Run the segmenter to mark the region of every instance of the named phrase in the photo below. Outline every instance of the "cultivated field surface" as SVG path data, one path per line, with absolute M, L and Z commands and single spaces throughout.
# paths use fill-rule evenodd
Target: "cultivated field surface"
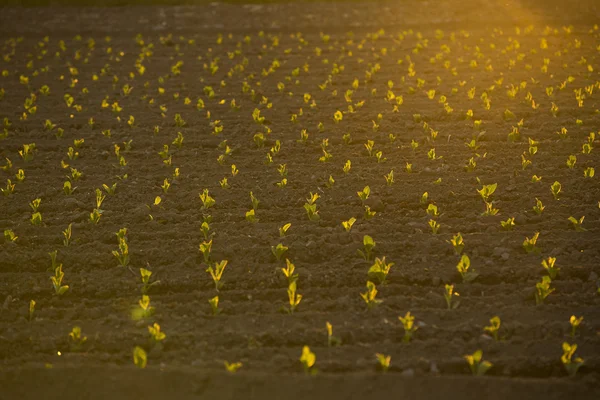
M 600 187 L 600 91 L 600 8 L 592 2 L 524 1 L 400 2 L 237 4 L 204 3 L 192 6 L 0 8 L 0 399 L 204 398 L 209 399 L 362 399 L 366 398 L 447 399 L 597 399 L 600 394 Z

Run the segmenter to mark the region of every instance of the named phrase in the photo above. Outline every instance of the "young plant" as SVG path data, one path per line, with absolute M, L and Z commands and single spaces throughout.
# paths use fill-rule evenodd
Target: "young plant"
M 161 328 L 159 324 L 155 322 L 153 325 L 149 325 L 148 327 L 148 331 L 150 336 L 151 341 L 155 344 L 160 342 L 164 340 L 166 338 L 166 334 L 165 333 L 161 331 Z
M 391 186 L 394 182 L 394 177 L 393 170 L 391 170 L 388 174 L 384 175 L 384 177 L 388 186 Z
M 316 368 L 314 368 L 316 361 L 316 357 L 314 353 L 310 349 L 308 346 L 303 346 L 302 353 L 299 360 L 301 362 L 305 372 L 308 375 L 315 375 L 317 372 Z
M 560 268 L 555 267 L 556 258 L 554 257 L 548 257 L 548 258 L 544 260 L 543 259 L 541 263 L 544 269 L 547 271 L 548 275 L 552 280 L 556 278 L 560 269 Z
M 30 221 L 32 225 L 39 226 L 42 224 L 42 216 L 40 212 L 34 212 L 31 217 Z
M 541 282 L 536 283 L 536 288 L 535 295 L 536 305 L 542 305 L 547 296 L 554 292 L 555 288 L 550 288 L 551 280 L 550 276 L 543 276 Z
M 357 193 L 358 196 L 362 203 L 364 204 L 365 201 L 369 198 L 370 194 L 370 188 L 369 186 L 365 186 L 363 190 L 358 192 Z
M 295 274 L 295 265 L 288 259 L 286 259 L 286 266 L 285 268 L 281 268 L 282 273 L 284 274 L 288 282 L 288 286 L 292 283 L 296 281 L 298 278 L 298 274 Z
M 579 368 L 584 364 L 584 360 L 580 357 L 573 358 L 574 354 L 577 349 L 577 344 L 570 344 L 565 342 L 562 344 L 563 354 L 561 357 L 561 361 L 566 370 L 568 375 L 572 377 L 576 375 Z
M 302 295 L 296 292 L 297 288 L 297 281 L 295 280 L 288 284 L 287 295 L 288 293 L 289 308 L 285 309 L 288 313 L 293 314 L 293 313 L 301 301 L 302 299 Z
M 357 249 L 358 254 L 366 261 L 370 261 L 371 260 L 372 252 L 376 244 L 376 243 L 372 238 L 372 237 L 368 235 L 364 235 L 363 240 L 363 247 L 364 251 L 359 249 L 358 251 Z
M 398 318 L 401 322 L 403 326 L 404 330 L 404 334 L 403 341 L 407 343 L 411 341 L 414 333 L 418 330 L 418 326 L 414 325 L 414 317 L 408 311 L 404 317 L 399 316 Z
M 533 208 L 533 210 L 537 215 L 541 215 L 545 207 L 542 202 L 542 201 L 537 198 L 536 199 L 536 204 Z
M 12 230 L 8 229 L 6 230 L 4 230 L 4 235 L 5 241 L 15 243 L 18 238 Z
M 147 364 L 147 355 L 145 351 L 142 347 L 138 346 L 136 346 L 133 350 L 133 361 L 135 366 L 141 369 L 145 368 Z
M 465 254 L 463 254 L 459 262 L 456 267 L 462 278 L 464 283 L 470 282 L 477 278 L 479 274 L 470 268 L 470 261 L 469 257 Z
M 573 314 L 570 318 L 571 332 L 571 337 L 573 338 L 575 337 L 577 328 L 579 327 L 584 318 L 582 316 L 578 318 L 574 315 Z
M 63 295 L 69 289 L 69 285 L 62 285 L 62 284 L 64 277 L 64 273 L 62 270 L 62 264 L 58 264 L 58 265 L 54 271 L 54 276 L 51 277 L 52 284 L 55 291 L 55 294 L 59 296 Z
M 312 221 L 316 221 L 320 219 L 320 217 L 318 214 L 317 206 L 315 202 L 320 197 L 317 192 L 313 194 L 311 191 L 310 197 L 307 200 L 307 201 L 304 205 L 308 218 Z
M 211 240 L 207 242 L 205 241 L 200 244 L 199 247 L 200 252 L 203 254 L 204 262 L 208 265 L 210 262 L 210 257 L 212 246 L 212 238 Z
M 445 286 L 444 297 L 447 305 L 447 309 L 453 309 L 457 308 L 460 302 L 461 301 L 454 301 L 454 296 L 458 297 L 459 293 L 454 291 L 454 285 L 450 285 L 446 284 Z
M 380 369 L 383 373 L 387 372 L 391 364 L 391 356 L 389 355 L 385 355 L 381 353 L 376 353 L 375 355 L 378 362 L 378 365 Z
M 326 323 L 327 337 L 327 341 L 328 347 L 338 346 L 341 345 L 341 340 L 337 337 L 333 336 L 333 328 L 331 323 L 327 322 Z
M 222 261 L 214 263 L 214 268 L 210 264 L 206 271 L 210 274 L 212 278 L 215 285 L 216 290 L 218 291 L 222 288 L 223 284 L 221 281 L 221 278 L 225 268 L 228 262 L 227 260 L 222 260 Z
M 200 200 L 202 201 L 203 207 L 202 205 L 202 210 L 207 210 L 215 204 L 216 202 L 209 194 L 209 193 L 208 189 L 203 189 L 203 193 L 199 194 Z
M 157 280 L 153 282 L 149 282 L 152 275 L 152 271 L 149 270 L 144 268 L 140 268 L 140 272 L 142 284 L 142 294 L 147 294 L 151 287 L 161 282 Z
M 530 238 L 526 237 L 523 243 L 523 247 L 527 253 L 539 253 L 540 249 L 536 247 L 537 241 L 539 237 L 540 233 L 536 232 L 533 236 L 534 237 Z
M 559 200 L 559 195 L 561 191 L 562 186 L 561 185 L 558 181 L 555 181 L 551 186 L 550 188 L 551 192 L 552 193 L 555 200 Z
M 260 202 L 253 194 L 253 192 L 250 192 L 250 196 L 252 207 L 253 210 L 256 211 L 258 207 L 259 202 Z
M 364 300 L 367 305 L 369 310 L 370 310 L 383 301 L 376 298 L 378 292 L 374 283 L 368 280 L 366 286 L 368 290 L 364 293 L 360 293 L 361 298 Z
M 492 367 L 492 363 L 488 361 L 482 361 L 482 354 L 483 354 L 481 350 L 476 350 L 473 354 L 469 355 L 465 355 L 464 357 L 468 364 L 473 375 L 476 376 L 482 376 Z
M 279 229 L 279 233 L 280 237 L 284 237 L 287 233 L 287 232 L 291 226 L 291 223 L 287 223 L 280 227 Z
M 118 250 L 113 250 L 112 253 L 117 259 L 120 265 L 124 267 L 129 264 L 129 256 L 128 245 L 126 236 L 127 230 L 126 228 L 121 228 L 116 234 L 119 243 Z
M 428 224 L 430 227 L 432 231 L 432 234 L 437 234 L 441 226 L 438 222 L 432 219 L 431 218 L 428 222 Z
M 494 339 L 494 340 L 498 341 L 498 332 L 500 328 L 501 324 L 501 320 L 498 316 L 494 316 L 494 317 L 490 319 L 490 325 L 484 327 L 484 332 L 489 333 Z
M 271 250 L 274 256 L 276 257 L 277 261 L 280 261 L 282 257 L 288 249 L 288 247 L 283 245 L 283 244 L 280 243 L 276 245 L 278 246 L 271 246 Z
M 255 210 L 253 208 L 245 213 L 245 219 L 250 222 L 253 223 L 259 222 L 258 221 L 258 219 L 255 214 Z
M 455 235 L 452 238 L 452 239 L 448 242 L 452 244 L 454 251 L 456 255 L 461 255 L 462 252 L 464 248 L 464 241 L 462 236 L 460 232 Z
M 510 217 L 505 221 L 501 221 L 501 227 L 505 230 L 513 230 L 511 229 L 515 226 L 514 217 Z
M 582 216 L 579 220 L 572 216 L 571 215 L 568 219 L 572 224 L 575 230 L 578 231 L 586 231 L 586 229 L 582 227 L 582 224 L 585 218 L 585 216 Z
M 368 279 L 373 282 L 377 284 L 384 284 L 391 268 L 395 263 L 386 263 L 385 257 L 379 258 L 376 257 L 373 265 L 369 268 L 368 273 Z
M 33 320 L 33 316 L 34 316 L 36 302 L 32 299 L 29 304 L 29 320 L 30 322 Z
M 244 365 L 240 362 L 236 362 L 230 363 L 228 361 L 224 361 L 224 364 L 226 371 L 233 374 L 233 373 L 238 372 L 236 371 Z
M 75 326 L 69 334 L 69 338 L 71 339 L 70 345 L 72 351 L 79 351 L 85 342 L 87 341 L 87 337 L 82 335 L 82 332 L 80 327 L 79 326 Z
M 219 298 L 220 297 L 216 296 L 208 300 L 209 305 L 210 303 L 212 313 L 214 317 L 215 316 L 218 315 L 221 311 L 222 310 L 218 308 Z
M 342 221 L 342 225 L 344 228 L 346 232 L 350 232 L 351 229 L 353 225 L 356 221 L 356 218 L 352 217 L 350 219 L 346 221 Z
M 497 188 L 497 183 L 493 183 L 495 184 L 487 185 L 483 185 L 483 187 L 482 188 L 477 190 L 477 191 L 485 202 L 489 202 L 489 197 L 494 193 Z

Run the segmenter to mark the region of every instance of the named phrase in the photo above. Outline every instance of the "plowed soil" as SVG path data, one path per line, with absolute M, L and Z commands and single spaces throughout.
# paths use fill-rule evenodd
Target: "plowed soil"
M 1 181 L 0 230 L 11 230 L 18 238 L 0 243 L 0 399 L 181 398 L 341 399 L 390 396 L 415 399 L 598 398 L 600 377 L 600 184 L 589 168 L 599 169 L 600 102 L 598 5 L 586 1 L 570 8 L 560 2 L 483 2 L 317 3 L 97 8 L 1 8 L 0 112 L 5 138 L 0 139 Z M 365 292 L 370 262 L 357 255 L 366 234 L 375 240 L 374 256 L 394 263 L 384 284 L 377 284 L 379 304 L 369 309 L 360 294 Z M 211 261 L 228 260 L 218 293 L 198 246 L 205 240 L 200 225 L 210 215 Z M 460 232 L 477 279 L 465 283 L 456 269 L 459 259 L 449 241 Z M 554 256 L 559 271 L 543 304 L 535 305 L 536 284 L 547 274 L 540 262 Z M 140 267 L 153 271 L 148 295 L 155 313 L 140 320 L 131 316 L 142 295 Z M 284 311 L 288 303 L 285 257 L 295 264 L 301 301 L 293 314 Z M 563 342 L 574 343 L 585 364 L 570 378 L 561 361 Z M 62 297 L 54 294 L 50 253 L 56 250 L 69 289 Z M 492 366 L 485 376 L 473 376 L 464 357 L 480 349 Z M 127 228 L 130 265 L 122 267 L 111 251 L 118 250 L 117 230 Z M 316 355 L 316 376 L 306 376 L 299 358 L 304 345 Z M 404 329 L 398 317 L 410 311 L 418 328 L 409 344 L 403 341 Z M 498 215 L 483 215 L 486 206 L 477 189 L 497 183 L 490 200 Z M 146 349 L 147 368 L 138 370 L 131 358 L 135 345 Z M 309 221 L 303 204 L 315 192 L 319 221 Z M 156 345 L 149 341 L 148 326 L 158 322 L 167 339 Z M 96 188 L 106 194 L 99 223 L 89 222 L 96 205 Z M 449 310 L 444 299 L 445 285 L 453 285 L 460 305 Z M 497 342 L 483 329 L 495 315 L 502 320 Z M 41 225 L 33 225 L 30 201 L 40 198 Z M 79 325 L 87 341 L 77 348 L 68 333 Z M 250 191 L 259 201 L 254 224 L 244 217 L 251 208 Z M 522 242 L 538 232 L 537 252 L 527 253 Z M 387 374 L 379 368 L 375 353 L 392 356 Z M 216 203 L 204 211 L 199 196 L 206 188 Z M 326 321 L 342 345 L 328 347 Z M 270 249 L 280 243 L 289 248 L 279 262 Z M 221 312 L 215 317 L 207 300 L 218 295 Z M 225 372 L 224 361 L 243 363 L 235 374 Z M 18 153 L 34 142 L 33 158 L 27 161 Z M 287 165 L 287 185 L 279 188 L 281 164 Z M 584 317 L 572 338 L 570 316 Z M 269 125 L 256 124 L 251 115 L 257 108 Z M 367 185 L 372 193 L 363 205 L 357 194 Z M 71 243 L 65 247 L 62 232 L 72 223 Z M 77 189 L 69 196 L 62 190 L 66 180 Z M 580 231 L 567 219 L 585 217 Z M 500 223 L 512 217 L 516 226 L 506 231 Z M 554 181 L 562 186 L 557 200 L 550 190 Z M 427 215 L 427 204 L 438 206 L 439 216 Z M 353 217 L 357 220 L 348 233 L 341 224 Z M 539 214 L 533 211 L 538 198 L 546 208 Z M 258 132 L 266 137 L 262 147 L 253 139 Z M 280 236 L 279 227 L 292 223 L 285 236 Z M 101 188 L 118 184 L 113 196 Z M 572 169 L 566 165 L 570 154 L 577 157 Z M 384 176 L 393 170 L 394 182 L 388 185 Z M 167 145 L 170 164 L 159 154 Z M 366 219 L 365 204 L 377 214 Z M 337 124 L 333 115 L 339 110 L 344 118 Z M 79 154 L 75 160 L 68 157 L 70 147 Z M 26 178 L 20 183 L 15 176 L 21 169 Z M 433 234 L 430 219 L 441 225 Z M 172 143 L 182 133 L 181 148 Z M 373 157 L 365 148 L 373 140 Z M 325 148 L 332 158 L 322 163 Z M 16 185 L 9 195 L 7 179 Z M 72 169 L 84 174 L 75 181 Z M 114 146 L 126 162 L 121 166 Z

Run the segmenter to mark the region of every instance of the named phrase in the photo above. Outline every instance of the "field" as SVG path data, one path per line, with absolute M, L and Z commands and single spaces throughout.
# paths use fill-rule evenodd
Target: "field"
M 595 170 L 600 168 L 600 29 L 597 24 L 600 8 L 590 0 L 573 10 L 559 2 L 516 2 L 397 2 L 234 4 L 205 3 L 177 6 L 0 8 L 0 190 L 0 399 L 175 398 L 239 399 L 406 397 L 412 399 L 599 398 L 600 390 L 600 186 Z

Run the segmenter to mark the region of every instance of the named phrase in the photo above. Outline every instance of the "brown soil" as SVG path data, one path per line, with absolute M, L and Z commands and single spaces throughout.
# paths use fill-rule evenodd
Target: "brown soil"
M 598 176 L 585 178 L 586 167 L 600 168 L 599 140 L 592 140 L 590 154 L 582 154 L 582 146 L 600 125 L 597 5 L 588 1 L 569 11 L 561 2 L 527 1 L 505 5 L 484 1 L 460 4 L 423 2 L 238 5 L 215 4 L 193 7 L 1 9 L 2 49 L 0 119 L 9 118 L 8 137 L 0 140 L 0 160 L 11 159 L 12 169 L 0 172 L 3 189 L 21 168 L 26 176 L 10 196 L 0 196 L 0 230 L 11 229 L 19 239 L 0 244 L 0 399 L 165 398 L 363 398 L 369 395 L 414 398 L 597 398 L 600 392 L 599 200 Z M 357 255 L 365 234 L 376 240 L 374 255 L 395 263 L 376 297 L 384 302 L 369 311 L 362 297 L 370 264 Z M 280 242 L 289 247 L 285 256 L 295 264 L 302 301 L 292 316 L 281 311 L 287 304 L 287 283 L 270 248 Z M 211 214 L 212 260 L 229 260 L 217 293 L 199 250 L 203 214 Z M 132 320 L 131 311 L 141 297 L 140 266 L 150 269 L 158 283 L 148 291 L 155 314 L 142 320 Z M 463 284 L 449 239 L 461 231 L 472 268 L 480 275 L 472 282 Z M 540 261 L 553 256 L 560 271 L 544 304 L 535 305 L 535 286 L 545 274 Z M 576 355 L 586 360 L 575 377 L 569 378 L 561 362 L 562 342 L 578 343 Z M 62 296 L 53 295 L 49 252 L 56 250 L 70 289 Z M 473 377 L 463 356 L 480 349 L 493 366 L 484 377 Z M 97 188 L 117 182 L 116 194 L 106 196 L 98 225 L 89 222 Z M 131 266 L 122 268 L 111 252 L 119 247 L 115 233 L 126 226 Z M 432 235 L 421 196 L 425 192 L 440 211 L 440 233 Z M 317 376 L 305 376 L 298 358 L 305 344 L 316 354 Z M 265 145 L 257 148 L 252 136 L 265 130 L 251 119 L 255 107 L 271 122 Z M 500 214 L 484 217 L 481 184 L 499 184 L 491 199 Z M 404 331 L 398 317 L 412 312 L 419 327 L 410 343 L 403 343 Z M 71 169 L 61 167 L 61 160 L 84 173 L 71 197 L 62 191 Z M 319 222 L 309 221 L 303 206 L 310 193 L 318 193 Z M 470 108 L 483 125 L 476 153 L 464 144 L 479 134 L 465 114 Z M 356 192 L 370 185 L 369 205 L 378 213 L 368 221 Z M 461 305 L 448 311 L 443 295 L 445 284 L 454 284 Z M 147 326 L 156 322 L 167 335 L 163 345 L 151 346 Z M 131 361 L 134 345 L 147 349 L 148 366 L 140 371 Z M 482 330 L 493 316 L 501 317 L 500 340 L 495 341 Z M 29 202 L 41 197 L 42 226 L 32 226 Z M 403 101 L 396 112 L 385 98 L 389 80 Z M 78 325 L 88 340 L 76 352 L 68 335 Z M 527 254 L 521 243 L 538 231 L 540 253 Z M 251 190 L 258 199 L 257 223 L 246 222 Z M 351 114 L 343 96 L 358 78 L 351 103 L 365 102 Z M 392 356 L 387 374 L 378 370 L 375 352 Z M 37 145 L 33 159 L 26 162 L 17 154 L 28 142 Z M 24 101 L 35 92 L 37 110 L 23 119 Z M 364 148 L 369 139 L 387 160 L 379 163 Z M 208 212 L 201 210 L 203 188 L 217 201 Z M 66 156 L 75 139 L 86 139 L 74 161 Z M 327 347 L 326 321 L 343 345 Z M 278 188 L 280 163 L 288 165 L 287 187 Z M 224 372 L 223 360 L 244 364 L 235 375 Z M 331 162 L 320 162 L 322 140 L 328 139 Z M 135 65 L 143 46 L 148 46 L 142 76 Z M 222 313 L 214 317 L 207 300 L 217 295 Z M 509 142 L 506 137 L 522 118 L 519 141 Z M 572 339 L 570 315 L 585 317 Z M 282 148 L 266 166 L 265 156 L 279 139 Z M 64 247 L 62 231 L 72 222 L 72 244 Z M 563 185 L 559 200 L 554 199 L 549 187 L 555 180 Z M 569 217 L 584 217 L 584 231 L 575 231 Z M 159 153 L 168 144 L 173 165 L 165 165 Z M 223 140 L 234 151 L 219 165 Z M 514 216 L 515 229 L 504 232 L 499 223 Z M 118 144 L 128 165 L 119 167 L 114 145 Z M 103 100 L 121 105 L 120 121 Z M 340 224 L 351 217 L 358 219 L 348 234 Z M 65 105 L 65 94 L 72 95 L 81 112 Z M 532 209 L 538 197 L 547 208 L 539 216 Z M 393 169 L 396 182 L 388 187 L 383 176 Z M 530 156 L 528 138 L 538 141 L 536 154 Z M 225 129 L 218 135 L 210 134 L 217 119 Z M 310 133 L 306 145 L 298 142 L 302 128 Z M 185 138 L 180 149 L 172 144 L 179 131 Z M 586 95 L 582 107 L 576 103 L 576 88 Z M 478 163 L 473 172 L 464 169 L 471 156 Z M 291 222 L 288 234 L 280 239 L 278 228 Z M 578 156 L 573 170 L 565 165 L 570 154 Z M 37 303 L 31 322 L 27 312 L 32 298 Z M 513 99 L 506 91 L 526 81 Z M 453 112 L 448 115 L 439 99 L 442 93 Z M 210 61 L 218 57 L 218 72 L 210 74 Z M 160 187 L 166 177 L 172 184 L 166 195 Z M 316 101 L 316 108 L 303 101 L 306 92 Z M 339 125 L 332 118 L 337 110 L 345 112 Z M 182 128 L 173 123 L 176 113 L 186 121 Z M 487 111 L 481 97 L 485 91 L 492 104 Z M 424 121 L 439 134 L 433 142 Z M 347 159 L 353 164 L 348 175 L 341 170 Z M 241 92 L 246 80 L 256 95 Z M 125 83 L 134 88 L 127 97 L 121 92 Z M 523 171 L 521 154 L 533 163 Z M 556 134 L 563 126 L 569 132 L 564 140 Z M 43 129 L 46 119 L 57 126 L 51 131 Z M 203 91 L 207 85 L 216 91 L 213 99 Z M 376 131 L 372 128 L 379 112 L 383 116 Z M 432 147 L 441 160 L 427 159 Z M 51 89 L 46 97 L 39 92 L 44 84 Z M 263 76 L 276 59 L 280 66 Z M 295 125 L 289 118 L 303 108 Z M 230 189 L 218 184 L 226 176 Z M 411 60 L 417 75 L 408 75 Z M 171 68 L 182 61 L 179 75 Z M 367 81 L 365 71 L 378 70 Z M 502 117 L 508 108 L 516 118 Z M 527 92 L 539 107 L 533 110 Z M 433 101 L 425 92 L 436 89 Z M 331 35 L 328 44 L 319 32 Z M 241 109 L 230 108 L 232 98 Z

